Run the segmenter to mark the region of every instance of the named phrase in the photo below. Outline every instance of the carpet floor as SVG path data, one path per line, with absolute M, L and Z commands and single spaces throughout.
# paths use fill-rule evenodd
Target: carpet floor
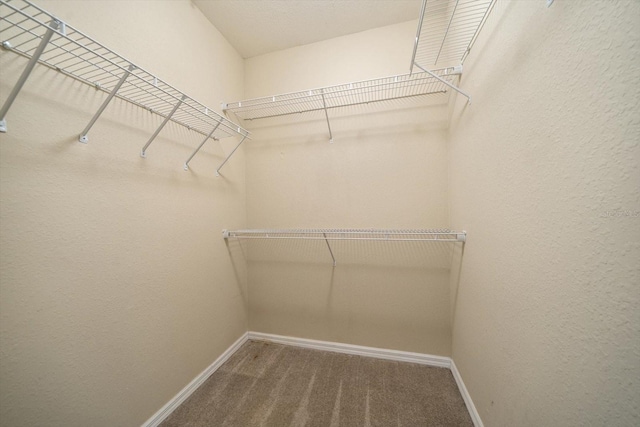
M 164 427 L 184 426 L 227 426 L 231 427 L 260 426 L 324 426 L 329 427 L 358 426 L 396 426 L 401 427 L 436 426 L 473 426 L 450 369 L 300 348 L 263 342 L 248 341 L 160 425 Z

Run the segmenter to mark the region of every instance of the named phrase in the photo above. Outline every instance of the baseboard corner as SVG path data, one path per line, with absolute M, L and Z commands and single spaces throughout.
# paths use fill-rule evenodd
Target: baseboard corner
M 247 331 L 226 350 L 210 365 L 198 375 L 144 423 L 140 427 L 156 427 L 161 423 L 178 407 L 205 381 L 225 362 L 248 340 L 249 334 Z
M 461 394 L 471 418 L 473 423 L 475 427 L 485 427 L 476 408 L 468 391 L 453 359 L 451 359 L 451 364 L 450 368 L 459 390 Z

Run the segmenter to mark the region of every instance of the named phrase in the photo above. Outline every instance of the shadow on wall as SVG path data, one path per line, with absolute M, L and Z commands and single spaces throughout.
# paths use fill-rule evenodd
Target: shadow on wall
M 450 265 L 461 243 L 432 242 L 329 241 L 337 263 L 335 268 L 326 242 L 322 240 L 245 240 L 241 242 L 232 239 L 229 244 L 231 256 L 246 257 L 248 268 L 249 300 L 249 328 L 253 331 L 441 355 L 450 355 L 452 308 L 450 304 L 455 298 L 456 291 L 450 285 L 450 270 L 460 268 Z

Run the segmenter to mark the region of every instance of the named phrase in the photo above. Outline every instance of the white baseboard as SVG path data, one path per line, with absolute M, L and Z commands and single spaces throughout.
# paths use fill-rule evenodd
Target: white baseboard
M 451 360 L 451 366 L 450 368 L 459 390 L 465 403 L 471 418 L 473 422 L 475 427 L 484 427 L 483 423 L 467 389 L 457 368 L 453 360 Z
M 248 333 L 245 333 L 234 343 L 207 368 L 199 374 L 186 386 L 179 392 L 141 426 L 143 427 L 156 427 L 163 421 L 181 404 L 207 379 L 243 345 L 248 340 Z
M 376 358 L 396 361 L 409 362 L 438 367 L 444 367 L 449 368 L 451 364 L 451 359 L 447 357 L 393 350 L 384 349 L 332 342 L 321 341 L 256 332 L 249 332 L 248 340 L 266 341 L 293 346 L 335 352 Z

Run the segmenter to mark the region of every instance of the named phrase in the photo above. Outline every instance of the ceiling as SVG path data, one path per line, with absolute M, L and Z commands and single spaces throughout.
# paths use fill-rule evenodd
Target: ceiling
M 422 0 L 192 0 L 196 5 L 237 51 L 245 58 L 354 33 L 402 22 L 418 19 Z

